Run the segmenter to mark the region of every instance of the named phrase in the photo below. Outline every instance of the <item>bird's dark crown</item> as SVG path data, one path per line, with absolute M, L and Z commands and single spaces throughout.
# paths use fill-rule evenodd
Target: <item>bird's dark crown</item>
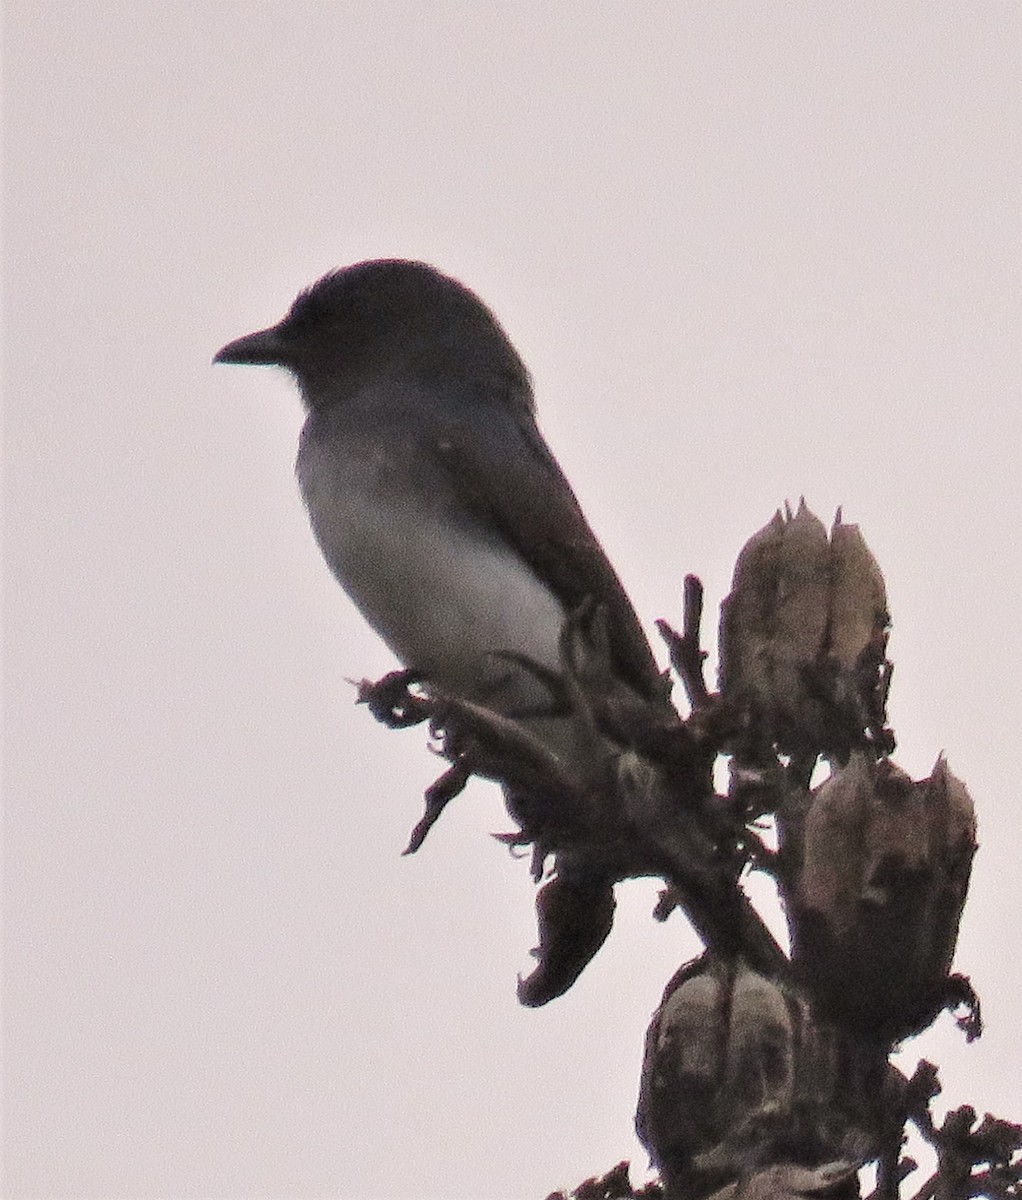
M 478 297 L 458 282 L 425 263 L 398 259 L 365 260 L 330 272 L 297 295 L 285 320 L 286 325 L 297 332 L 304 328 L 313 328 L 338 317 L 353 319 L 360 317 L 418 315 L 423 307 L 460 300 L 466 308 L 485 309 Z

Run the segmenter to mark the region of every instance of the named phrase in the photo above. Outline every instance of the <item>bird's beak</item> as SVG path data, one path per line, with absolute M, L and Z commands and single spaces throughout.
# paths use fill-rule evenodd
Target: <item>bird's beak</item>
M 270 364 L 285 365 L 287 360 L 286 346 L 276 326 L 237 339 L 227 344 L 218 351 L 212 360 L 214 364 L 224 363 L 233 364 Z

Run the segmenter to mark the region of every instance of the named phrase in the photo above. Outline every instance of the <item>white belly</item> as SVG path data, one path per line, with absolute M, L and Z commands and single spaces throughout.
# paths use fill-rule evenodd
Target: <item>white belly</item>
M 425 672 L 442 690 L 469 698 L 486 700 L 505 711 L 524 703 L 541 703 L 548 695 L 529 677 L 488 656 L 503 650 L 525 655 L 551 669 L 558 668 L 558 641 L 565 615 L 555 596 L 513 551 L 453 508 L 452 496 L 412 495 L 405 477 L 381 455 L 356 457 L 339 465 L 331 448 L 306 440 L 299 455 L 298 476 L 317 541 L 333 573 L 366 618 L 404 665 Z M 505 681 L 493 695 L 496 681 Z

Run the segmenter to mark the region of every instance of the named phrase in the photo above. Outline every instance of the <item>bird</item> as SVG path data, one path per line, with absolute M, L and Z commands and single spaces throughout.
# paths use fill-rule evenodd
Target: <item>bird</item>
M 527 662 L 553 674 L 561 670 L 560 641 L 566 619 L 585 604 L 603 610 L 613 674 L 642 701 L 660 698 L 664 683 L 640 620 L 539 428 L 530 374 L 494 314 L 472 290 L 429 264 L 403 259 L 375 259 L 332 271 L 301 292 L 278 324 L 231 341 L 215 354 L 214 363 L 277 366 L 292 373 L 307 412 L 295 464 L 298 483 L 318 546 L 337 581 L 400 662 L 422 680 L 427 692 L 484 705 L 509 717 L 529 711 L 529 728 L 569 770 L 583 752 L 564 718 L 536 713 L 550 693 Z

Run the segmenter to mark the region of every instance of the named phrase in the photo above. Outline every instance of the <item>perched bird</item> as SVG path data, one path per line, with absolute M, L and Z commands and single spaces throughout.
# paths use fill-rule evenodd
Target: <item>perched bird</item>
M 559 638 L 567 615 L 587 599 L 605 608 L 613 670 L 640 698 L 662 696 L 661 679 L 650 648 L 629 600 L 536 425 L 529 373 L 494 316 L 472 291 L 426 264 L 400 260 L 366 261 L 326 275 L 298 296 L 280 323 L 232 342 L 215 354 L 214 363 L 279 364 L 294 375 L 308 411 L 295 466 L 315 537 L 332 572 L 371 625 L 404 665 L 422 674 L 427 690 L 479 702 L 507 715 L 550 699 L 536 676 L 502 654 L 522 655 L 550 670 L 559 670 Z M 530 728 L 570 766 L 573 742 L 561 720 L 533 719 Z

